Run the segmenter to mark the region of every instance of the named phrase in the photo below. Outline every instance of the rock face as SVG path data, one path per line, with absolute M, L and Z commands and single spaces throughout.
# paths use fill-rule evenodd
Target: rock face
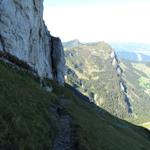
M 128 96 L 128 91 L 127 87 L 124 82 L 122 78 L 122 70 L 119 63 L 117 56 L 114 50 L 113 49 L 110 55 L 110 56 L 112 60 L 112 64 L 114 67 L 116 71 L 116 72 L 120 79 L 119 83 L 121 92 L 124 94 L 124 99 L 127 105 L 128 111 L 128 113 L 132 113 L 133 112 L 129 97 Z
M 64 70 L 65 63 L 64 56 L 63 47 L 59 38 L 52 37 L 44 23 L 43 18 L 43 0 L 0 0 L 0 51 L 9 53 L 24 61 L 36 71 L 40 77 L 44 77 L 57 80 L 60 84 L 64 84 Z
M 63 47 L 60 39 L 59 38 L 51 37 L 51 45 L 52 43 L 51 47 L 52 45 L 51 49 L 52 67 L 53 75 L 54 79 L 55 79 L 61 84 L 65 83 L 64 82 L 64 75 L 65 67 L 64 69 L 65 61 Z

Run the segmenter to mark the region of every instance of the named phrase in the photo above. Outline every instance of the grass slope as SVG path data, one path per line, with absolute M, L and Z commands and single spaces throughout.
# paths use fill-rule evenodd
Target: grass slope
M 150 146 L 150 135 L 149 131 L 145 129 L 131 124 L 122 120 L 116 118 L 105 111 L 97 107 L 93 104 L 80 100 L 80 98 L 75 96 L 66 84 L 65 87 L 59 87 L 55 82 L 49 81 L 53 88 L 53 92 L 49 93 L 45 92 L 40 86 L 38 79 L 24 72 L 13 69 L 10 66 L 0 62 L 0 150 L 47 150 L 52 149 L 53 141 L 57 132 L 57 122 L 53 114 L 49 108 L 55 105 L 59 105 L 59 100 L 61 96 L 65 97 L 68 100 L 69 104 L 65 111 L 68 114 L 72 117 L 73 121 L 73 128 L 75 128 L 75 135 L 74 139 L 76 140 L 75 149 L 86 150 L 148 150 Z
M 52 122 L 51 115 L 48 110 L 51 103 L 56 99 L 53 95 L 46 92 L 40 87 L 38 82 L 31 76 L 23 72 L 17 71 L 11 68 L 7 64 L 0 63 L 0 149 L 3 150 L 30 150 L 35 150 L 47 149 L 51 144 L 51 140 L 55 130 L 54 122 Z
M 132 122 L 139 124 L 150 122 L 150 66 L 147 64 L 149 63 L 132 62 L 134 61 L 121 60 L 121 66 L 123 70 L 123 74 L 122 76 L 128 88 L 128 95 L 130 99 L 131 104 L 133 107 L 133 118 L 130 118 Z

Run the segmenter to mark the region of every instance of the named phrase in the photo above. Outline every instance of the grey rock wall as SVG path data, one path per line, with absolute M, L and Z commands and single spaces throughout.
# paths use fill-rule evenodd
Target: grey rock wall
M 64 84 L 64 67 L 65 65 L 63 49 L 60 38 L 55 38 L 51 36 L 43 20 L 43 0 L 0 0 L 0 51 L 7 52 L 15 56 L 24 61 L 35 70 L 36 70 L 39 76 L 57 80 L 60 84 Z
M 128 96 L 128 90 L 126 85 L 125 84 L 125 83 L 122 78 L 122 68 L 121 68 L 116 54 L 114 50 L 113 49 L 110 55 L 111 61 L 112 59 L 112 64 L 114 67 L 117 74 L 120 78 L 119 84 L 120 88 L 120 90 L 124 95 L 124 99 L 127 105 L 128 111 L 128 113 L 132 113 L 133 112 L 129 97 Z
M 51 58 L 52 62 L 53 74 L 54 79 L 55 79 L 61 84 L 63 84 L 64 80 L 65 70 L 64 65 L 65 67 L 65 62 L 64 53 L 63 46 L 60 39 L 59 38 L 51 37 L 52 48 L 51 49 L 51 56 L 52 60 Z

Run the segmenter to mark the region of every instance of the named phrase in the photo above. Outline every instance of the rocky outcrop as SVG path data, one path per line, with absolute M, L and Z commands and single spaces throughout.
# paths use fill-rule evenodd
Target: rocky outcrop
M 52 37 L 45 24 L 43 20 L 43 0 L 30 0 L 26 1 L 22 0 L 1 0 L 0 3 L 0 51 L 15 56 L 19 59 L 25 62 L 37 72 L 40 77 L 48 78 L 57 80 L 60 84 L 64 83 L 64 70 L 65 63 L 64 56 L 63 47 L 59 38 Z
M 65 61 L 63 47 L 60 39 L 59 38 L 51 37 L 51 53 L 52 67 L 53 75 L 54 79 L 55 79 L 61 84 L 63 84 L 64 80 L 65 70 L 64 65 L 65 67 Z
M 110 56 L 112 60 L 112 64 L 114 67 L 116 71 L 117 75 L 121 77 L 122 71 L 121 67 L 120 67 L 118 59 L 116 54 L 114 50 L 112 48 L 112 52 L 111 52 Z
M 122 72 L 122 70 L 119 64 L 119 62 L 116 54 L 114 50 L 113 49 L 110 56 L 112 60 L 112 64 L 115 68 L 116 72 L 118 76 L 121 76 Z
M 120 89 L 120 90 L 124 95 L 124 99 L 127 105 L 128 111 L 128 113 L 132 113 L 133 109 L 132 111 L 132 108 L 129 97 L 128 96 L 128 90 L 122 78 L 122 68 L 121 68 L 116 54 L 114 50 L 113 49 L 110 55 L 110 56 L 112 60 L 112 65 L 114 66 L 116 73 L 120 79 L 119 83 Z

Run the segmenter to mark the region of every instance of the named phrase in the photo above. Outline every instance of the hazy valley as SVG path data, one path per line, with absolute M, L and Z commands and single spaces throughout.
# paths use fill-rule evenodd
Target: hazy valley
M 110 42 L 110 44 L 115 50 L 119 59 L 124 59 L 132 61 L 143 62 L 150 62 L 150 46 L 149 44 L 139 43 L 133 43 L 127 42 L 129 43 L 123 43 L 123 42 L 121 43 L 117 42 L 119 43 L 115 42 L 117 43 Z

